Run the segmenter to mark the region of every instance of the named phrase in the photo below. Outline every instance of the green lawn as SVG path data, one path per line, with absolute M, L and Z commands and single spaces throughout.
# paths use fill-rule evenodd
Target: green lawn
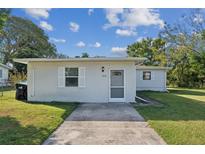
M 139 94 L 151 98 L 158 101 L 164 105 L 162 107 L 152 106 L 136 107 L 139 112 L 158 133 L 168 144 L 205 144 L 205 89 L 185 89 L 173 88 L 169 89 L 169 93 L 151 92 L 143 92 Z
M 63 121 L 75 108 L 77 106 L 76 104 L 64 103 L 27 103 L 22 101 L 18 101 L 14 99 L 15 94 L 14 90 L 5 92 L 3 97 L 0 97 L 0 144 L 41 144 Z

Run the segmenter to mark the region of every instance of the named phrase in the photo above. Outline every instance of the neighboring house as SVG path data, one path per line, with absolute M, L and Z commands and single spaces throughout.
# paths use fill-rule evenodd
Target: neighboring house
M 5 85 L 7 83 L 8 79 L 8 74 L 10 67 L 9 67 L 6 65 L 0 63 L 0 86 Z
M 142 63 L 146 58 L 126 58 L 80 58 L 58 59 L 38 59 L 34 58 L 26 59 L 16 59 L 13 61 L 20 63 L 27 64 L 28 78 L 28 101 L 44 101 L 48 102 L 55 101 L 78 102 L 102 103 L 105 102 L 135 102 L 136 90 L 149 90 L 166 91 L 166 68 L 146 67 L 136 66 Z

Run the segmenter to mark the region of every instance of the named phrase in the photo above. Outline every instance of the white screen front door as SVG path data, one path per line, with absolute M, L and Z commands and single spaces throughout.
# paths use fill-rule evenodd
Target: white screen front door
M 120 70 L 120 69 L 118 70 L 110 70 L 110 84 L 109 82 L 110 86 L 109 85 L 110 89 L 110 96 L 109 101 L 112 102 L 123 102 L 125 101 L 124 86 L 124 70 Z

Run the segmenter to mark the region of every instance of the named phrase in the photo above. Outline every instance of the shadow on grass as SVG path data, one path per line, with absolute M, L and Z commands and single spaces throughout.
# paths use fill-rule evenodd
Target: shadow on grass
M 18 121 L 15 117 L 7 116 L 0 116 L 0 144 L 6 145 L 5 144 L 11 145 L 12 144 L 18 145 L 27 144 L 40 144 L 44 142 L 48 137 L 56 128 L 63 120 L 61 120 L 57 122 L 51 126 L 47 128 L 39 125 L 39 127 L 31 122 L 30 125 L 22 125 L 21 121 Z M 10 111 L 9 110 L 12 105 L 12 109 L 16 104 L 18 106 L 21 111 L 25 106 L 25 110 L 33 107 L 32 105 L 36 106 L 41 105 L 43 105 L 61 109 L 63 109 L 62 114 L 57 118 L 62 119 L 64 119 L 76 108 L 78 103 L 70 103 L 54 102 L 50 103 L 38 102 L 32 102 L 32 103 L 24 101 L 15 100 L 15 94 L 12 90 L 11 92 L 5 92 L 3 96 L 4 97 L 0 97 L 0 106 L 1 104 L 6 107 L 4 108 L 6 109 L 2 111 L 8 112 L 6 110 Z M 20 116 L 25 115 L 23 116 L 27 116 L 27 115 L 19 113 Z M 16 111 L 14 107 L 14 111 L 11 112 L 18 112 L 18 108 Z M 47 108 L 43 106 L 43 110 L 47 110 Z M 8 108 L 4 105 L 8 104 Z M 54 116 L 55 114 L 55 109 L 53 112 Z M 38 108 L 41 109 L 41 107 Z M 31 112 L 33 112 L 32 109 Z
M 169 89 L 169 92 L 177 94 L 186 95 L 192 95 L 201 96 L 205 95 L 205 89 L 204 92 L 200 91 L 196 91 L 189 89 L 191 90 L 187 90 L 183 89 L 183 90 L 178 89 L 180 90 L 174 89 Z
M 13 91 L 17 90 L 16 89 L 15 87 L 0 87 L 0 92 Z
M 66 118 L 76 109 L 79 104 L 78 102 L 30 102 L 24 101 L 22 102 L 36 105 L 44 105 L 53 107 L 60 108 L 65 110 L 64 114 L 60 117 L 64 119 Z
M 191 120 L 205 120 L 205 102 L 179 96 L 176 94 L 184 94 L 190 93 L 186 90 L 177 91 L 175 90 L 171 90 L 170 93 L 150 92 L 143 92 L 137 93 L 140 95 L 144 97 L 144 98 L 149 97 L 147 98 L 152 99 L 159 102 L 164 105 L 161 107 L 152 106 L 148 106 L 142 107 L 143 106 L 136 107 L 139 112 L 143 115 L 146 120 L 169 120 L 178 121 L 182 120 L 186 121 Z M 192 91 L 191 90 L 190 95 L 204 95 L 204 93 L 202 92 L 196 93 L 198 92 L 192 93 Z
M 30 125 L 26 126 L 22 126 L 19 121 L 15 118 L 8 116 L 4 116 L 6 117 L 0 117 L 0 143 L 1 145 L 24 144 L 39 144 L 45 140 L 48 136 L 49 133 L 51 133 L 51 130 L 44 128 L 37 128 L 34 126 Z
M 21 125 L 20 120 L 19 122 L 16 118 L 8 116 L 2 116 L 4 117 L 0 117 L 0 144 L 7 145 L 16 144 L 18 145 L 27 144 L 31 145 L 36 144 L 40 144 L 44 142 L 55 129 L 56 128 L 50 128 L 48 129 L 44 127 L 36 127 L 32 125 L 26 125 L 28 126 Z M 38 105 L 42 105 L 51 106 L 56 108 L 60 108 L 64 110 L 66 111 L 61 115 L 62 120 L 63 119 L 65 119 L 77 106 L 77 104 L 73 103 L 69 104 L 63 103 L 42 103 L 39 102 L 35 103 L 30 103 L 29 104 Z M 27 104 L 29 103 L 28 102 L 21 102 Z
M 64 114 L 62 116 L 63 120 L 64 119 L 80 104 L 77 102 L 29 102 L 26 100 L 16 100 L 15 95 L 15 91 L 11 91 L 11 92 L 6 93 L 2 96 L 4 97 L 0 97 L 0 103 L 5 102 L 10 103 L 18 101 L 20 103 L 28 104 L 39 105 L 43 105 L 59 108 L 65 110 Z

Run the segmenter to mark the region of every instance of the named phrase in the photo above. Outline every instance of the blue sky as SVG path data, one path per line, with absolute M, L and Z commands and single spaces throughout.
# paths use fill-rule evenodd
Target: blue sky
M 159 31 L 163 28 L 164 22 L 171 24 L 172 23 L 177 21 L 180 17 L 180 16 L 189 11 L 188 9 L 12 9 L 12 15 L 23 17 L 32 20 L 35 24 L 44 29 L 46 33 L 49 37 L 51 42 L 55 44 L 59 53 L 65 54 L 71 57 L 81 55 L 82 52 L 87 52 L 91 56 L 106 56 L 110 57 L 117 56 L 124 56 L 126 52 L 127 45 L 131 44 L 145 37 L 157 37 Z

